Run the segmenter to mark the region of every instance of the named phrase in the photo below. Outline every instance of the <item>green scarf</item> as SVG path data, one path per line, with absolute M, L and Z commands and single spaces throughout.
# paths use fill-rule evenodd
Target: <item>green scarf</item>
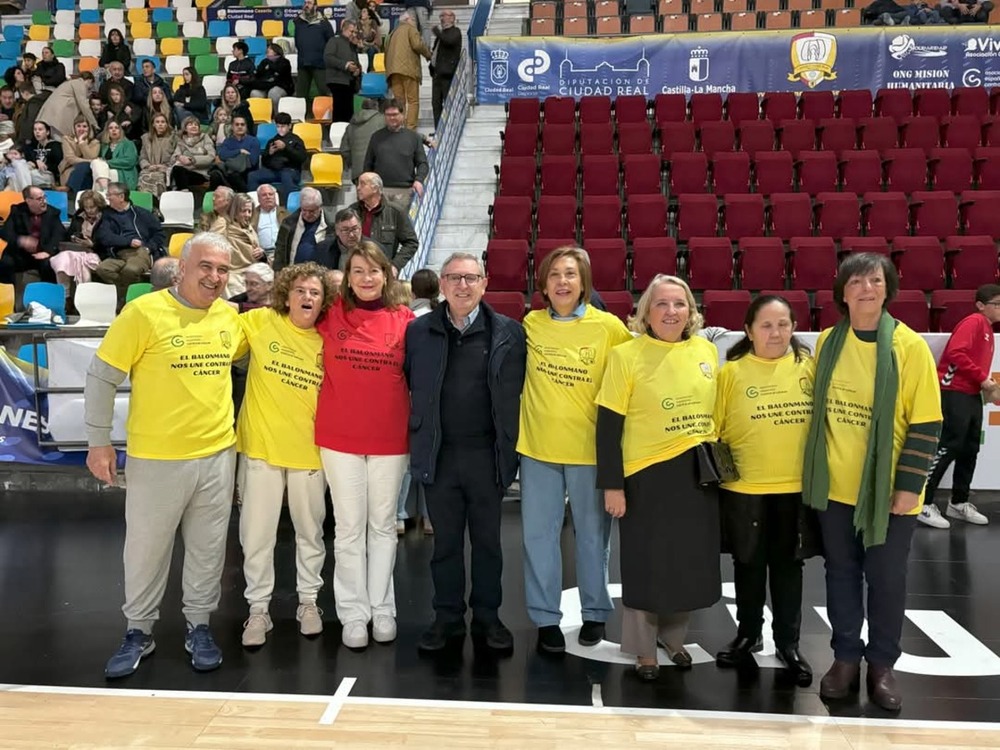
M 891 479 L 893 468 L 893 426 L 899 374 L 892 346 L 896 322 L 888 313 L 883 312 L 878 324 L 876 340 L 876 369 L 872 416 L 854 518 L 855 529 L 862 533 L 865 548 L 884 543 L 890 514 L 892 490 Z M 850 330 L 849 320 L 845 317 L 834 328 L 826 340 L 816 363 L 813 414 L 806 443 L 803 472 L 803 503 L 821 512 L 827 508 L 830 483 L 826 434 L 826 415 L 828 391 L 834 369 Z

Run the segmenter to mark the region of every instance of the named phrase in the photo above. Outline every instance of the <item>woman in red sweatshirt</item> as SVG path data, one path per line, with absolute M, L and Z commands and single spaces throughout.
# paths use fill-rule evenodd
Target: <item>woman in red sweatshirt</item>
M 393 573 L 397 542 L 395 527 L 396 501 L 408 461 L 409 394 L 403 371 L 405 328 L 415 316 L 401 300 L 402 286 L 394 280 L 391 264 L 376 244 L 366 241 L 347 256 L 341 294 L 317 329 L 324 339 L 324 376 L 319 395 L 315 434 L 331 493 L 336 524 L 334 586 L 337 615 L 343 626 L 342 642 L 350 648 L 365 648 L 368 644 L 368 623 L 372 622 L 372 635 L 377 642 L 391 642 L 396 636 Z
M 931 465 L 925 492 L 924 505 L 918 518 L 923 524 L 936 528 L 947 528 L 951 525 L 935 505 L 935 492 L 947 468 L 954 462 L 955 466 L 950 500 L 946 512 L 948 517 L 979 525 L 986 525 L 989 519 L 967 500 L 980 446 L 984 400 L 996 401 L 998 387 L 991 375 L 994 352 L 993 324 L 1000 322 L 1000 285 L 986 284 L 976 291 L 976 312 L 962 319 L 952 332 L 937 367 L 942 399 L 943 425 L 937 453 Z

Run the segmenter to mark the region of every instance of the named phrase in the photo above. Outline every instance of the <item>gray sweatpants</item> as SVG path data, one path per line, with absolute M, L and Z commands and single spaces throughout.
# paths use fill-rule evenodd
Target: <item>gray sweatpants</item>
M 232 505 L 237 451 L 233 447 L 203 458 L 171 461 L 128 457 L 125 468 L 126 486 L 126 536 L 124 549 L 125 603 L 122 609 L 128 621 L 128 628 L 150 633 L 159 616 L 159 609 L 166 587 L 177 529 L 180 528 L 185 550 L 182 586 L 184 616 L 193 625 L 207 624 L 220 599 L 227 535 Z

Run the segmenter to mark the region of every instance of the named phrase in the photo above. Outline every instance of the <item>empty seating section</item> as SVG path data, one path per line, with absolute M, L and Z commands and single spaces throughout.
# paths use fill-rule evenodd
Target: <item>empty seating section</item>
M 591 255 L 597 290 L 640 294 L 657 273 L 681 274 L 701 296 L 709 325 L 739 325 L 749 291 L 785 290 L 809 309 L 799 327 L 814 328 L 840 314 L 826 300 L 840 259 L 852 252 L 877 252 L 893 259 L 904 295 L 893 308 L 924 329 L 944 325 L 949 298 L 928 305 L 937 292 L 968 290 L 998 278 L 997 243 L 1000 237 L 1000 130 L 992 126 L 999 98 L 980 88 L 946 89 L 863 91 L 745 94 L 658 95 L 651 102 L 636 96 L 532 99 L 513 99 L 509 106 L 492 216 L 492 237 L 485 256 L 494 291 L 528 293 L 542 256 L 561 244 L 578 243 Z

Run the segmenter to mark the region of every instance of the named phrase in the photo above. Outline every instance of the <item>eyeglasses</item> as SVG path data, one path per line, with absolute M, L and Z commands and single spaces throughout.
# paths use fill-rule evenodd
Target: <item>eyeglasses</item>
M 994 307 L 1000 307 L 1000 300 L 996 300 L 994 301 L 992 300 L 985 303 L 986 305 Z
M 445 274 L 440 277 L 452 284 L 457 285 L 464 281 L 468 286 L 472 286 L 482 280 L 483 276 L 476 274 Z
M 345 226 L 341 225 L 338 229 L 340 231 L 347 234 L 359 234 L 363 231 L 361 226 Z

